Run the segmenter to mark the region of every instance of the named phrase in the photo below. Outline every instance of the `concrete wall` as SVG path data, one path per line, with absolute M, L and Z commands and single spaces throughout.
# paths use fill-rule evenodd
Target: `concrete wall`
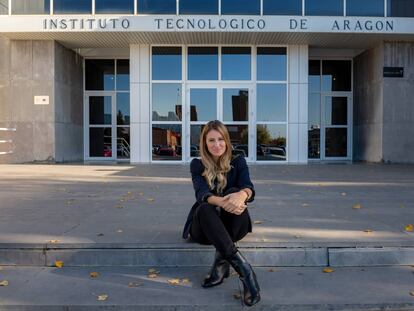
M 382 140 L 383 118 L 383 101 L 382 97 L 383 91 L 383 80 L 382 76 L 383 58 L 383 45 L 366 51 L 358 56 L 354 59 L 354 81 L 353 118 L 354 127 L 353 130 L 353 160 L 358 161 L 379 162 L 383 159 L 382 148 L 383 144 Z
M 414 163 L 414 43 L 396 43 L 384 43 L 384 66 L 389 67 L 404 67 L 404 78 L 384 78 L 383 107 L 384 105 L 383 120 L 383 159 L 387 162 L 409 162 Z
M 12 155 L 0 155 L 0 163 L 17 163 L 37 161 L 45 161 L 52 162 L 56 160 L 61 161 L 65 159 L 61 154 L 66 150 L 70 150 L 71 159 L 82 159 L 83 155 L 81 151 L 83 145 L 82 140 L 82 129 L 79 130 L 79 123 L 82 128 L 82 82 L 74 83 L 72 78 L 69 82 L 56 75 L 56 71 L 62 72 L 56 65 L 63 64 L 68 67 L 74 63 L 67 53 L 71 53 L 53 41 L 11 41 L 0 35 L 0 127 L 16 128 L 15 132 L 0 132 L 0 139 L 13 139 L 13 144 L 0 144 L 0 151 L 14 150 Z M 34 105 L 34 96 L 49 96 L 49 105 Z M 80 61 L 75 75 L 71 75 L 82 81 L 82 67 Z M 64 113 L 60 113 L 69 106 L 69 116 L 61 117 Z M 80 92 L 62 92 L 62 89 L 74 90 L 79 88 Z M 67 126 L 71 121 L 74 125 Z M 74 142 L 75 136 L 78 141 Z M 54 96 L 56 91 L 58 96 Z

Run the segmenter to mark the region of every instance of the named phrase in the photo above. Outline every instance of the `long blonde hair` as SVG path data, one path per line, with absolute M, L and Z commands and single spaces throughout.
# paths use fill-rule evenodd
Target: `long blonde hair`
M 203 175 L 211 190 L 214 188 L 214 180 L 217 179 L 217 187 L 218 193 L 221 193 L 225 188 L 227 184 L 227 178 L 226 174 L 230 171 L 231 167 L 230 163 L 232 156 L 232 148 L 228 131 L 225 125 L 221 121 L 215 120 L 207 123 L 204 127 L 201 134 L 200 139 L 200 152 L 201 160 L 205 168 Z M 217 163 L 211 154 L 208 150 L 207 143 L 207 135 L 211 130 L 215 130 L 221 134 L 225 141 L 226 147 L 225 152 L 219 157 Z

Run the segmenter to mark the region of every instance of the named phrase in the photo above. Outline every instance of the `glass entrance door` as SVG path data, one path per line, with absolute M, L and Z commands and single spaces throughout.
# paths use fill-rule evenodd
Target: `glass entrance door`
M 251 86 L 246 84 L 230 85 L 220 86 L 216 84 L 192 84 L 187 87 L 186 108 L 186 143 L 185 160 L 190 162 L 191 158 L 199 156 L 199 139 L 204 125 L 211 120 L 217 119 L 223 122 L 227 127 L 229 132 L 233 150 L 233 154 L 240 154 L 248 158 L 252 153 L 249 144 L 249 123 L 252 122 L 249 118 L 249 114 L 251 103 L 250 101 L 252 90 Z

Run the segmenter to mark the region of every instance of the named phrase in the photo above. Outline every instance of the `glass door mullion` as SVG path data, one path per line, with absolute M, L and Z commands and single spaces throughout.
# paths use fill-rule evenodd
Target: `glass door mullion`
M 325 116 L 325 109 L 326 97 L 330 96 L 329 95 L 321 94 L 321 105 L 320 110 L 321 114 L 320 119 L 320 160 L 325 160 L 325 145 L 326 147 L 325 140 L 325 129 L 326 125 Z

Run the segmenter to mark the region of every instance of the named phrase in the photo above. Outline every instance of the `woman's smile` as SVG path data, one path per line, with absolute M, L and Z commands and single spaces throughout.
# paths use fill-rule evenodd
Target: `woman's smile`
M 208 150 L 213 157 L 217 158 L 224 154 L 226 150 L 226 145 L 224 137 L 219 132 L 215 130 L 210 130 L 212 131 L 209 131 L 206 137 L 207 145 Z

